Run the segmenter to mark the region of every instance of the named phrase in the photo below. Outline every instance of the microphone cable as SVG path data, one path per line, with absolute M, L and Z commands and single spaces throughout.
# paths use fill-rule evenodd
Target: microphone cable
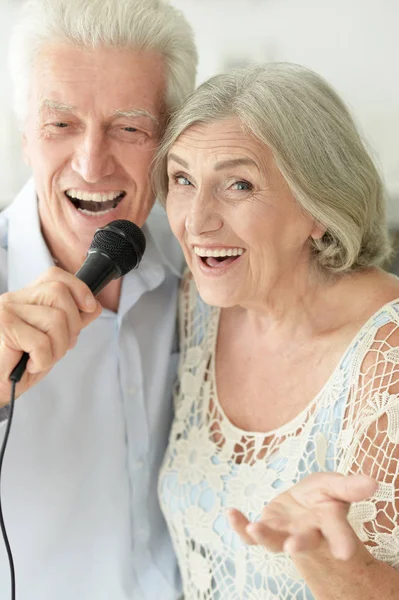
M 7 424 L 0 452 L 0 525 L 2 534 L 8 557 L 11 583 L 11 600 L 16 600 L 16 587 L 15 570 L 13 556 L 6 529 L 4 520 L 1 496 L 2 472 L 4 457 L 8 441 L 13 418 L 15 401 L 15 391 L 16 385 L 20 380 L 24 372 L 29 355 L 25 353 L 24 354 L 21 360 L 11 373 L 9 378 L 11 382 L 11 391 L 9 407 L 9 412 Z

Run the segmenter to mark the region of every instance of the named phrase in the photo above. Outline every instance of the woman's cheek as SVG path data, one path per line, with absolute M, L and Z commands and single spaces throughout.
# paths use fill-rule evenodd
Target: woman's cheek
M 180 242 L 182 242 L 185 230 L 185 215 L 183 215 L 181 210 L 178 209 L 177 203 L 172 201 L 167 201 L 166 206 L 166 211 L 169 224 L 173 233 Z

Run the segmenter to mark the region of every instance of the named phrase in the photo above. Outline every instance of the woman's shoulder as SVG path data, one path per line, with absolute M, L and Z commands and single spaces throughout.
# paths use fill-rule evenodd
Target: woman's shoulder
M 358 298 L 359 308 L 363 303 L 364 311 L 363 319 L 364 323 L 364 329 L 379 331 L 381 327 L 388 326 L 399 345 L 399 280 L 396 276 L 389 273 L 380 271 L 376 273 L 375 277 L 371 279 L 370 285 L 362 290 Z
M 396 276 L 378 269 L 372 269 L 367 272 L 355 273 L 350 278 L 343 281 L 343 285 L 337 286 L 336 293 L 332 295 L 333 300 L 330 306 L 335 308 L 334 313 L 342 326 L 349 330 L 356 331 L 375 328 L 381 319 L 392 318 L 393 323 L 396 323 L 399 304 L 399 280 Z
M 355 341 L 363 340 L 364 349 L 369 351 L 367 362 L 377 360 L 384 360 L 385 351 L 394 347 L 399 349 L 399 280 L 396 276 L 377 270 L 358 287 L 353 295 L 353 304 L 350 310 L 352 315 L 357 315 L 354 319 L 358 332 L 355 337 Z
M 209 328 L 212 318 L 216 313 L 219 310 L 207 304 L 203 301 L 197 289 L 194 278 L 190 270 L 188 268 L 184 271 L 180 287 L 179 313 L 180 329 L 186 342 L 189 341 L 189 345 L 202 345 L 208 338 Z
M 189 307 L 195 306 L 200 298 L 198 291 L 196 287 L 195 281 L 191 272 L 187 266 L 185 270 L 184 270 L 180 286 L 180 303 Z

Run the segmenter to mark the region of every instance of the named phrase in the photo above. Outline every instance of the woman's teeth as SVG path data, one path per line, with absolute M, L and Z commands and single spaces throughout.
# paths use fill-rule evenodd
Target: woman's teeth
M 115 208 L 126 194 L 124 191 L 119 191 L 103 193 L 91 193 L 75 189 L 65 191 L 66 195 L 76 208 L 85 214 L 92 215 L 94 214 L 98 216 L 105 214 Z
M 244 252 L 243 248 L 216 249 L 212 250 L 198 247 L 194 247 L 194 253 L 201 257 L 217 257 L 215 258 L 223 257 L 241 256 Z
M 200 257 L 201 261 L 209 267 L 214 268 L 227 267 L 238 259 L 245 251 L 243 248 L 217 248 L 211 249 L 194 246 L 193 249 L 195 254 Z

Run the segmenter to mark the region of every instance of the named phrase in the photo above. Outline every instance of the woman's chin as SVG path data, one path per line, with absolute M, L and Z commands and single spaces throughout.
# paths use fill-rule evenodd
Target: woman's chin
M 216 291 L 215 289 L 211 289 L 207 286 L 203 286 L 199 285 L 198 290 L 202 300 L 207 304 L 211 306 L 222 308 L 230 308 L 236 305 L 237 303 L 232 295 L 227 293 L 227 291 Z

